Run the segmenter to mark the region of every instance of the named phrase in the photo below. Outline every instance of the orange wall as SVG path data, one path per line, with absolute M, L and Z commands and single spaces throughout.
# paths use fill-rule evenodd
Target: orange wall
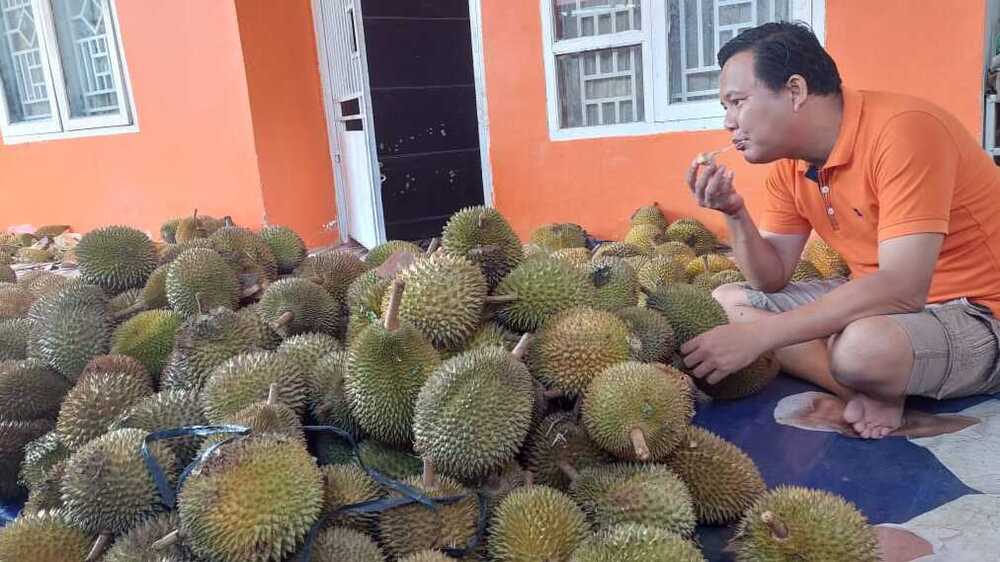
M 698 209 L 683 182 L 683 173 L 696 153 L 726 145 L 729 135 L 723 130 L 658 134 L 649 136 L 552 142 L 548 134 L 540 15 L 537 0 L 483 0 L 484 39 L 495 201 L 524 239 L 536 226 L 548 222 L 577 222 L 599 238 L 620 238 L 627 230 L 629 214 L 637 207 L 656 200 L 671 218 L 681 215 L 696 216 L 721 232 L 725 225 L 718 213 Z M 826 43 L 847 85 L 862 89 L 886 89 L 923 96 L 956 113 L 978 138 L 981 134 L 980 112 L 985 2 L 970 0 L 955 3 L 932 0 L 879 0 L 877 11 L 870 0 L 827 0 Z M 736 185 L 748 201 L 751 212 L 760 207 L 762 198 L 759 188 L 767 167 L 747 165 L 732 151 L 719 159 L 736 170 Z
M 288 225 L 299 233 L 310 247 L 332 243 L 336 233 L 323 227 L 336 218 L 333 180 L 315 41 L 309 0 L 282 0 L 278 9 L 275 0 L 235 0 L 250 98 L 263 198 L 267 223 Z
M 240 224 L 259 225 L 264 209 L 255 152 L 251 118 L 235 8 L 232 2 L 193 0 L 171 0 L 167 2 L 117 0 L 118 14 L 138 117 L 140 133 L 0 146 L 0 228 L 19 223 L 64 223 L 81 232 L 110 223 L 129 223 L 159 237 L 159 225 L 169 217 L 189 214 L 196 206 L 201 214 L 230 215 Z

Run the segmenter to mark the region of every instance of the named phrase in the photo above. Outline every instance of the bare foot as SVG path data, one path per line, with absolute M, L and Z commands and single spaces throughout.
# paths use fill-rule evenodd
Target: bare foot
M 903 422 L 903 407 L 906 397 L 902 397 L 889 401 L 879 400 L 857 392 L 850 400 L 844 410 L 844 420 L 851 425 L 859 436 L 868 439 L 882 439 L 900 427 Z

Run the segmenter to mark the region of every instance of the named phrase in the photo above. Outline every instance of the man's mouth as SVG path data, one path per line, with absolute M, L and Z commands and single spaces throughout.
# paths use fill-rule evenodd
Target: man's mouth
M 734 139 L 733 142 L 734 145 L 737 150 L 742 151 L 745 149 L 748 142 L 748 140 L 744 138 L 745 139 Z

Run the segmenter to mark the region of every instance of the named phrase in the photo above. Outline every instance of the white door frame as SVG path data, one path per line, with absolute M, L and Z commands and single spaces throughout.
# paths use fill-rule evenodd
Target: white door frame
M 469 0 L 469 10 L 472 35 L 472 45 L 479 133 L 484 203 L 487 207 L 494 207 L 494 199 L 493 180 L 490 150 L 490 138 L 487 93 L 485 77 L 485 55 L 482 10 L 482 0 Z

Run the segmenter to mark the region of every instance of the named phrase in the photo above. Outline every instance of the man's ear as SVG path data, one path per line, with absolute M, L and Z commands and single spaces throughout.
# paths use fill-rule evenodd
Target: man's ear
M 806 101 L 808 94 L 808 85 L 804 77 L 798 74 L 792 74 L 786 82 L 786 88 L 790 91 L 793 107 L 793 111 L 797 112 Z

